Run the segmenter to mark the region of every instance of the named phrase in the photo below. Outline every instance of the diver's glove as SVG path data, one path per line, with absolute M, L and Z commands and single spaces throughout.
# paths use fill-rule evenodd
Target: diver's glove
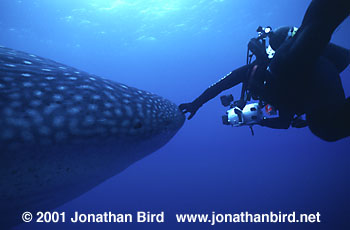
M 191 114 L 189 115 L 188 120 L 189 120 L 195 115 L 197 111 L 201 106 L 198 106 L 197 103 L 191 102 L 192 103 L 187 103 L 181 104 L 180 103 L 179 108 L 184 114 L 189 113 Z
M 268 65 L 269 60 L 268 57 L 267 52 L 266 54 L 266 49 L 262 43 L 262 42 L 258 41 L 260 40 L 256 38 L 252 38 L 248 44 L 248 47 L 251 52 L 256 56 L 256 60 L 260 63 L 264 65 Z

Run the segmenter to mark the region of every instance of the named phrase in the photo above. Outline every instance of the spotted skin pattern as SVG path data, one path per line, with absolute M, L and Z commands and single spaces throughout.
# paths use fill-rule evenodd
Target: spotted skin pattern
M 136 161 L 158 149 L 169 141 L 184 123 L 184 117 L 175 104 L 157 95 L 105 79 L 41 57 L 0 46 L 0 182 L 0 223 L 7 228 L 20 222 L 20 212 L 25 211 L 50 210 L 78 196 L 118 173 Z

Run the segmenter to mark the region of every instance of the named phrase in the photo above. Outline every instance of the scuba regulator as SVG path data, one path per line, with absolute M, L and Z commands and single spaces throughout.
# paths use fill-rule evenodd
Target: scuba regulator
M 266 47 L 266 40 L 268 36 L 272 33 L 273 33 L 272 27 L 269 26 L 264 28 L 265 27 L 259 26 L 256 31 L 258 34 L 258 35 L 257 39 L 262 42 L 262 44 L 266 49 L 267 55 L 268 53 L 269 58 L 271 58 L 270 51 L 271 53 L 271 49 L 272 50 L 270 46 L 267 48 Z M 249 64 L 250 64 L 254 55 L 248 47 L 247 50 L 247 56 L 246 63 Z

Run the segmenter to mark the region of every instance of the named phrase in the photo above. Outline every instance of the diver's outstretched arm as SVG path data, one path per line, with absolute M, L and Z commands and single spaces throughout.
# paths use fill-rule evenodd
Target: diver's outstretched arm
M 182 112 L 186 113 L 190 113 L 190 115 L 187 119 L 191 119 L 195 114 L 200 107 L 204 104 L 218 95 L 223 91 L 233 87 L 241 83 L 246 80 L 248 76 L 248 72 L 254 64 L 253 62 L 252 64 L 241 67 L 233 71 L 215 83 L 206 90 L 197 98 L 192 102 L 190 103 L 181 104 L 179 107 Z

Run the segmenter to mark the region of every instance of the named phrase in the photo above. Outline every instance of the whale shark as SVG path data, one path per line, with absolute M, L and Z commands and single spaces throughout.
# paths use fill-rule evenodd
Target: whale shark
M 21 223 L 21 214 L 26 211 L 34 213 L 38 211 L 49 211 L 77 197 L 125 169 L 133 163 L 162 147 L 174 136 L 184 123 L 185 118 L 175 103 L 149 92 L 96 76 L 63 64 L 31 54 L 0 46 L 0 53 L 0 225 L 6 229 Z

